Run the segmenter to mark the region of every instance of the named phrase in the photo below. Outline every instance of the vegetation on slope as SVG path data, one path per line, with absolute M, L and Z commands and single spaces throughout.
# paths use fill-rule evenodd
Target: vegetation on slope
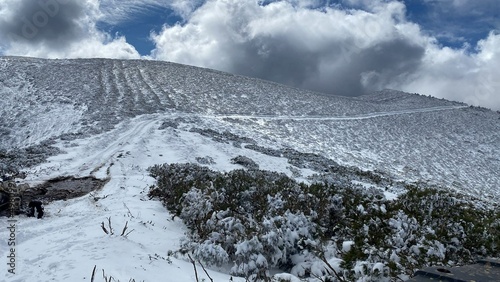
M 432 265 L 445 265 L 450 266 L 470 263 L 479 257 L 500 256 L 500 214 L 497 210 L 487 209 L 462 196 L 428 187 L 407 186 L 407 192 L 395 200 L 388 201 L 378 189 L 365 189 L 351 185 L 340 186 L 327 183 L 315 183 L 310 185 L 299 183 L 283 174 L 260 170 L 239 170 L 223 173 L 193 164 L 166 164 L 150 167 L 150 174 L 157 179 L 157 186 L 151 187 L 150 196 L 159 198 L 171 212 L 182 219 L 190 230 L 189 237 L 183 244 L 179 253 L 190 253 L 198 260 L 211 265 L 233 264 L 231 274 L 246 277 L 250 280 L 269 280 L 271 268 L 278 268 L 300 277 L 315 277 L 325 281 L 394 281 L 409 278 L 416 269 Z

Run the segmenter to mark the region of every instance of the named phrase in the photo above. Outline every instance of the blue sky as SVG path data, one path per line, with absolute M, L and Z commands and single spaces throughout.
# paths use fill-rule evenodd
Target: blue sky
M 128 19 L 117 23 L 109 23 L 102 21 L 97 23 L 99 29 L 103 30 L 111 34 L 117 34 L 124 35 L 129 43 L 134 46 L 141 55 L 149 55 L 155 47 L 154 43 L 150 38 L 151 32 L 160 32 L 164 24 L 173 25 L 184 20 L 170 7 L 163 7 L 155 6 L 153 7 L 149 7 L 146 11 L 141 10 L 131 14 Z
M 418 24 L 426 31 L 437 38 L 441 44 L 455 48 L 461 48 L 466 43 L 473 46 L 480 40 L 487 37 L 490 31 L 497 29 L 500 17 L 500 0 L 490 1 L 478 0 L 463 7 L 454 7 L 451 1 L 442 1 L 404 0 L 406 6 L 408 19 Z
M 357 96 L 386 88 L 390 88 L 500 109 L 500 82 L 497 78 L 500 67 L 500 0 L 209 0 L 0 0 L 0 55 L 10 55 L 55 58 L 103 57 L 108 58 L 162 60 L 209 68 L 254 77 L 334 95 Z
M 133 45 L 142 56 L 148 56 L 155 48 L 155 43 L 150 39 L 151 32 L 159 33 L 164 25 L 170 26 L 185 23 L 185 20 L 181 14 L 173 8 L 167 5 L 152 5 L 142 9 L 132 10 L 127 17 L 116 22 L 110 23 L 103 21 L 98 22 L 98 28 L 106 31 L 112 34 L 117 34 L 117 33 L 126 37 L 128 42 Z

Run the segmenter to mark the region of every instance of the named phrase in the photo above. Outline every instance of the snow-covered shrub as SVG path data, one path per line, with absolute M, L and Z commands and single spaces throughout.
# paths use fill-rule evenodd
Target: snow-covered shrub
M 253 275 L 258 278 L 267 275 L 269 267 L 291 267 L 291 256 L 315 247 L 316 222 L 317 214 L 314 210 L 319 201 L 309 194 L 303 194 L 308 187 L 298 183 L 283 174 L 257 170 L 251 171 L 237 170 L 222 174 L 194 165 L 164 165 L 150 168 L 150 173 L 158 179 L 158 186 L 150 190 L 150 195 L 160 197 L 168 208 L 181 218 L 192 231 L 190 235 L 193 244 L 183 244 L 183 247 L 188 249 L 199 259 L 211 264 L 219 264 L 228 259 L 236 263 L 233 269 L 234 274 L 249 277 Z M 211 250 L 216 256 L 220 254 L 222 258 L 213 258 L 209 255 L 203 255 L 204 250 Z M 187 172 L 193 170 L 192 175 Z
M 364 188 L 324 177 L 325 182 L 317 182 L 310 185 L 299 183 L 283 174 L 259 170 L 236 170 L 224 173 L 212 171 L 207 168 L 191 164 L 173 164 L 151 167 L 150 172 L 157 180 L 157 186 L 151 188 L 150 195 L 159 197 L 170 211 L 182 219 L 190 230 L 187 241 L 181 244 L 183 251 L 191 252 L 196 259 L 211 265 L 233 263 L 232 274 L 245 277 L 251 280 L 270 280 L 269 269 L 279 268 L 298 277 L 319 277 L 325 281 L 392 281 L 396 279 L 407 279 L 419 268 L 434 265 L 455 265 L 473 262 L 478 256 L 500 256 L 500 213 L 493 209 L 479 208 L 472 204 L 478 199 L 468 199 L 443 190 L 426 187 L 407 186 L 407 193 L 387 202 L 381 191 Z
M 162 123 L 158 129 L 160 130 L 164 130 L 168 128 L 172 128 L 176 129 L 178 128 L 180 124 L 180 120 L 176 119 L 175 120 L 169 119 L 171 120 L 166 120 Z
M 252 276 L 257 279 L 265 279 L 269 276 L 268 273 L 269 264 L 265 256 L 263 255 L 264 251 L 264 246 L 256 236 L 248 240 L 245 240 L 236 244 L 235 259 L 235 265 L 231 270 L 232 274 L 241 276 L 246 277 L 250 277 Z
M 34 166 L 43 162 L 50 156 L 58 154 L 63 152 L 59 148 L 52 146 L 52 142 L 46 141 L 37 145 L 21 148 L 15 148 L 8 150 L 0 147 L 0 177 L 8 175 L 15 175 L 19 173 L 22 169 L 27 167 Z
M 198 163 L 204 165 L 209 165 L 214 164 L 216 163 L 213 158 L 209 156 L 204 156 L 206 157 L 197 157 L 195 158 Z
M 193 250 L 193 255 L 198 259 L 210 265 L 215 265 L 219 266 L 228 263 L 229 256 L 225 250 L 221 245 L 214 242 L 210 240 L 207 240 L 203 242 L 198 244 L 195 243 L 189 247 Z

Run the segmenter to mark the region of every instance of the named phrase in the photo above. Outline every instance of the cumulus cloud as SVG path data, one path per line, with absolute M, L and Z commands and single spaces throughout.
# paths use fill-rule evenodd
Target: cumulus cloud
M 291 85 L 339 95 L 359 95 L 375 89 L 372 85 L 381 85 L 391 77 L 405 75 L 418 67 L 425 50 L 421 41 L 412 39 L 399 22 L 404 16 L 404 6 L 397 2 L 379 4 L 384 6 L 378 13 L 372 13 L 361 10 L 341 10 L 332 8 L 318 9 L 309 9 L 295 3 L 283 1 L 260 5 L 255 1 L 216 0 L 208 2 L 193 13 L 189 21 L 184 25 L 167 26 L 158 34 L 152 35 L 158 47 L 153 54 L 155 58 L 214 68 L 234 73 L 267 79 Z M 415 29 L 415 26 L 408 25 L 407 29 Z M 375 83 L 362 83 L 371 80 Z
M 244 75 L 266 79 L 290 85 L 338 95 L 355 96 L 388 87 L 498 108 L 500 104 L 493 89 L 499 89 L 493 80 L 493 71 L 498 65 L 498 55 L 492 53 L 499 49 L 497 35 L 493 34 L 478 44 L 477 50 L 441 48 L 436 39 L 423 32 L 418 25 L 407 20 L 404 2 L 386 1 L 344 0 L 350 6 L 329 5 L 318 9 L 318 1 L 269 1 L 265 3 L 251 0 L 210 0 L 193 12 L 186 23 L 170 26 L 166 25 L 160 33 L 151 35 L 157 47 L 152 54 L 154 58 L 207 67 Z
M 448 48 L 441 48 L 435 45 L 428 46 L 425 56 L 419 68 L 405 80 L 401 81 L 394 81 L 388 84 L 389 88 L 401 89 L 405 91 L 421 93 L 453 100 L 462 101 L 474 105 L 480 105 L 495 109 L 500 110 L 500 80 L 498 80 L 498 71 L 500 68 L 500 34 L 491 32 L 487 38 L 478 42 L 476 53 L 470 53 L 465 49 L 455 50 Z
M 192 14 L 198 7 L 202 6 L 205 1 L 206 0 L 192 0 L 188 1 L 184 0 L 172 0 L 169 7 L 174 11 L 180 16 L 185 19 L 189 19 Z
M 101 15 L 98 0 L 73 1 L 69 0 L 41 0 L 37 1 L 27 0 L 0 0 L 0 38 L 3 38 L 2 43 L 3 54 L 55 58 L 80 57 L 105 57 L 128 58 L 140 58 L 134 47 L 127 43 L 123 37 L 113 37 L 98 30 L 95 25 Z

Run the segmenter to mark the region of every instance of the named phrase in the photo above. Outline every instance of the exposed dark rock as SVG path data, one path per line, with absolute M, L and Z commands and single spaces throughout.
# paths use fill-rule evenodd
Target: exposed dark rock
M 2 189 L 0 189 L 0 216 L 7 216 L 16 215 L 25 212 L 32 216 L 34 215 L 34 208 L 38 208 L 38 206 L 45 205 L 53 201 L 72 199 L 83 196 L 93 191 L 101 189 L 107 183 L 109 179 L 99 179 L 92 177 L 77 178 L 69 176 L 55 178 L 37 186 L 31 187 L 25 184 L 18 185 L 10 188 L 3 188 L 7 183 L 3 183 Z M 20 199 L 20 205 L 13 207 L 14 199 Z M 38 216 L 43 215 L 43 212 L 37 211 Z
M 41 163 L 45 161 L 50 156 L 55 155 L 62 152 L 61 150 L 53 146 L 52 146 L 51 142 L 43 142 L 41 144 L 19 149 L 20 148 L 15 148 L 10 150 L 0 149 L 0 175 L 2 176 L 12 174 L 18 174 L 22 168 L 33 166 Z
M 259 169 L 259 165 L 256 162 L 249 158 L 248 157 L 239 155 L 239 156 L 236 157 L 231 159 L 231 161 L 233 164 L 237 164 L 241 165 L 246 168 L 251 170 L 255 170 Z

